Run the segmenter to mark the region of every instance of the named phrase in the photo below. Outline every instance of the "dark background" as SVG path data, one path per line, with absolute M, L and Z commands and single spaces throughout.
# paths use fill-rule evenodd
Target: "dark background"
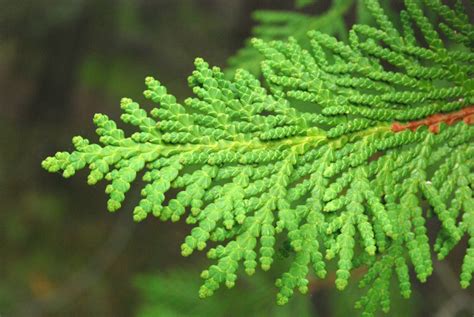
M 40 166 L 41 160 L 59 150 L 71 149 L 71 136 L 82 135 L 95 140 L 92 119 L 95 112 L 107 113 L 113 119 L 119 119 L 119 99 L 126 96 L 142 102 L 143 79 L 152 74 L 168 87 L 171 92 L 182 98 L 190 94 L 186 79 L 193 69 L 193 59 L 198 56 L 217 66 L 225 67 L 227 58 L 232 56 L 250 34 L 252 26 L 251 13 L 256 9 L 293 9 L 293 1 L 217 0 L 158 0 L 154 1 L 70 0 L 36 0 L 16 1 L 0 0 L 0 282 L 0 316 L 132 316 L 144 302 L 133 281 L 139 273 L 159 274 L 175 270 L 193 270 L 197 274 L 207 266 L 202 253 L 186 259 L 180 256 L 180 245 L 189 229 L 184 223 L 171 225 L 149 218 L 141 224 L 133 224 L 131 212 L 138 196 L 139 186 L 135 186 L 128 195 L 127 203 L 116 215 L 106 212 L 106 197 L 103 183 L 91 188 L 85 184 L 86 173 L 82 172 L 70 180 L 44 172 Z M 447 316 L 461 307 L 458 316 L 472 316 L 466 305 L 473 301 L 472 290 L 461 292 L 458 282 L 460 264 L 466 245 L 464 240 L 445 263 L 435 263 L 435 273 L 425 285 L 414 284 L 414 293 L 410 301 L 395 301 L 409 307 L 414 316 Z M 352 297 L 335 291 L 333 285 L 321 285 L 311 296 L 313 316 L 336 316 L 335 307 L 343 305 L 352 308 Z M 326 2 L 320 0 L 318 5 L 305 10 L 313 13 L 328 7 Z M 402 315 L 396 304 L 389 316 Z M 239 297 L 235 297 L 235 305 L 239 305 Z M 269 305 L 274 306 L 272 297 Z

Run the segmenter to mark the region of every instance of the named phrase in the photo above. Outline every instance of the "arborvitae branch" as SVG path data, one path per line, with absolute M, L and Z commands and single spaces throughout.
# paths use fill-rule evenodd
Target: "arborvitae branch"
M 197 97 L 186 99 L 182 105 L 155 79 L 147 77 L 145 97 L 160 105 L 148 113 L 130 99 L 122 99 L 122 121 L 136 126 L 139 131 L 128 137 L 105 114 L 94 117 L 101 146 L 78 136 L 72 140 L 76 151 L 59 153 L 43 161 L 43 167 L 52 172 L 61 171 L 66 178 L 88 165 L 91 171 L 88 181 L 91 185 L 104 178 L 110 183 L 107 187 L 109 211 L 116 211 L 139 172 L 145 169 L 142 199 L 134 210 L 134 220 L 141 221 L 151 214 L 163 220 L 178 221 L 184 214 L 194 227 L 182 245 L 182 254 L 186 256 L 197 250 L 204 250 L 211 241 L 218 245 L 208 250 L 208 256 L 216 262 L 201 274 L 205 281 L 199 292 L 202 297 L 210 296 L 223 284 L 234 287 L 239 266 L 243 265 L 247 274 L 253 274 L 258 264 L 266 271 L 272 266 L 277 237 L 285 236 L 294 252 L 293 263 L 276 283 L 280 290 L 277 296 L 278 304 L 286 303 L 296 287 L 302 293 L 307 292 L 309 269 L 322 279 L 326 274 L 326 260 L 337 259 L 336 287 L 344 290 L 354 268 L 364 265 L 369 268 L 360 286 L 370 286 L 367 295 L 357 303 L 369 316 L 380 306 L 386 312 L 389 308 L 389 286 L 392 274 L 396 274 L 403 297 L 410 296 L 408 264 L 412 264 L 418 279 L 423 283 L 432 272 L 431 253 L 422 203 L 425 199 L 442 226 L 433 249 L 443 259 L 465 234 L 470 242 L 462 265 L 461 286 L 465 288 L 471 283 L 474 266 L 474 201 L 472 193 L 474 181 L 473 75 L 472 28 L 458 6 L 452 10 L 434 0 L 424 1 L 443 21 L 438 30 L 424 14 L 423 8 L 417 1 L 407 0 L 401 19 L 402 30 L 397 30 L 375 0 L 367 0 L 366 5 L 379 27 L 355 25 L 350 32 L 348 44 L 317 31 L 309 32 L 312 51 L 305 50 L 293 38 L 286 42 L 254 40 L 254 45 L 265 57 L 262 68 L 270 93 L 247 71 L 237 70 L 233 80 L 227 80 L 219 68 L 211 68 L 201 59 L 195 60 L 196 69 L 188 81 Z M 315 110 L 310 113 L 296 110 L 298 102 L 305 102 Z M 422 31 L 424 45 L 418 42 L 412 31 L 415 25 Z M 166 200 L 166 193 L 171 187 L 178 191 L 176 198 Z M 457 44 L 443 41 L 440 31 Z
M 311 30 L 316 29 L 329 34 L 338 35 L 342 37 L 347 37 L 347 32 L 344 20 L 344 16 L 354 4 L 361 1 L 349 0 L 336 0 L 331 2 L 330 8 L 322 14 L 315 16 L 297 12 L 262 10 L 254 12 L 253 17 L 258 24 L 252 31 L 254 36 L 265 40 L 282 40 L 287 39 L 290 35 L 303 43 L 308 44 L 306 33 Z M 226 71 L 232 73 L 239 68 L 243 68 L 255 75 L 260 75 L 260 64 L 263 58 L 253 46 L 249 40 L 246 40 L 246 46 L 238 51 L 235 56 L 229 59 L 230 68 Z M 311 4 L 315 0 L 295 0 L 296 8 L 300 8 Z

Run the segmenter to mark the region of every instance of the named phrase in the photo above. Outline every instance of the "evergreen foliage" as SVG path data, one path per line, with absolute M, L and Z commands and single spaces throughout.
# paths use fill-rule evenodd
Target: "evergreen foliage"
M 201 282 L 195 263 L 191 264 L 193 268 L 188 267 L 179 269 L 164 270 L 160 267 L 153 273 L 141 274 L 134 279 L 135 286 L 139 303 L 135 309 L 137 317 L 173 316 L 194 317 L 226 316 L 233 317 L 249 316 L 306 317 L 343 317 L 355 315 L 353 303 L 364 293 L 364 289 L 360 289 L 354 284 L 349 284 L 343 294 L 333 289 L 334 274 L 330 274 L 326 280 L 318 280 L 311 278 L 311 290 L 313 296 L 297 294 L 285 305 L 275 305 L 274 298 L 274 280 L 282 266 L 287 261 L 281 249 L 277 252 L 275 264 L 271 272 L 258 272 L 251 276 L 243 274 L 234 288 L 223 291 L 217 292 L 212 296 L 203 300 L 196 296 L 196 292 Z M 399 291 L 397 286 L 393 282 L 390 288 L 391 298 L 392 316 L 416 316 L 420 314 L 419 293 L 414 290 L 413 299 L 409 302 L 397 294 Z M 353 274 L 363 274 L 363 270 L 359 270 Z
M 204 283 L 198 292 L 201 297 L 209 297 L 223 284 L 230 288 L 235 285 L 240 266 L 251 276 L 259 266 L 264 270 L 271 269 L 277 242 L 286 241 L 291 246 L 293 259 L 287 271 L 276 281 L 278 304 L 285 304 L 296 289 L 303 293 L 308 292 L 308 274 L 326 277 L 328 260 L 337 261 L 336 287 L 346 289 L 353 269 L 362 266 L 369 268 L 359 284 L 368 291 L 356 304 L 369 317 L 379 308 L 388 312 L 390 305 L 388 289 L 393 275 L 397 278 L 401 294 L 410 297 L 409 267 L 413 267 L 418 279 L 423 283 L 432 272 L 431 248 L 427 234 L 426 219 L 433 216 L 442 224 L 433 247 L 441 260 L 465 235 L 469 240 L 460 278 L 463 289 L 470 285 L 474 268 L 474 208 L 473 187 L 474 57 L 473 48 L 474 30 L 460 2 L 451 8 L 436 0 L 406 0 L 398 22 L 391 21 L 376 0 L 366 0 L 365 5 L 376 22 L 376 26 L 356 25 L 350 30 L 347 43 L 319 31 L 308 32 L 311 49 L 305 49 L 293 37 L 286 41 L 252 40 L 253 46 L 265 57 L 261 67 L 268 89 L 246 70 L 239 69 L 230 81 L 218 67 L 211 67 L 200 58 L 195 61 L 196 69 L 188 80 L 196 96 L 179 103 L 157 79 L 147 77 L 145 97 L 160 106 L 148 112 L 129 98 L 121 99 L 122 122 L 135 126 L 139 130 L 128 137 L 107 115 L 97 114 L 94 118 L 100 145 L 81 137 L 73 137 L 74 152 L 59 152 L 43 161 L 43 167 L 52 172 L 62 171 L 65 178 L 88 166 L 90 170 L 88 184 L 94 184 L 103 179 L 107 180 L 108 208 L 112 212 L 120 208 L 126 193 L 140 172 L 144 170 L 142 198 L 133 212 L 134 220 L 140 221 L 151 215 L 163 220 L 177 221 L 184 216 L 194 226 L 181 247 L 184 257 L 212 245 L 207 254 L 215 263 L 201 273 Z M 313 107 L 311 112 L 299 110 L 301 103 Z M 171 188 L 178 192 L 175 198 L 165 195 Z
M 200 284 L 199 271 L 192 269 L 174 270 L 166 272 L 159 271 L 151 275 L 139 275 L 134 281 L 139 294 L 140 303 L 135 316 L 140 317 L 177 317 L 199 317 L 222 316 L 236 317 L 245 316 L 274 316 L 283 317 L 296 316 L 307 317 L 314 316 L 310 298 L 306 296 L 296 296 L 288 305 L 280 306 L 274 304 L 272 278 L 262 274 L 256 274 L 252 276 L 243 276 L 238 285 L 231 290 L 216 293 L 213 297 L 203 300 L 196 296 L 196 291 Z M 238 305 L 236 305 L 236 298 L 239 298 Z
M 328 10 L 321 14 L 316 15 L 312 15 L 300 12 L 279 11 L 269 10 L 258 10 L 253 13 L 253 18 L 258 24 L 253 28 L 252 32 L 254 36 L 267 41 L 274 40 L 285 40 L 290 36 L 294 37 L 299 43 L 309 47 L 309 42 L 306 35 L 308 31 L 317 29 L 322 32 L 329 34 L 336 35 L 343 38 L 347 38 L 347 29 L 344 22 L 344 17 L 351 7 L 357 3 L 358 9 L 362 1 L 348 0 L 332 0 Z M 263 58 L 251 43 L 251 40 L 247 40 L 245 46 L 229 59 L 230 67 L 225 72 L 232 74 L 239 68 L 243 68 L 255 75 L 260 75 L 260 64 Z M 295 0 L 295 4 L 296 8 L 302 8 L 313 4 L 316 0 Z

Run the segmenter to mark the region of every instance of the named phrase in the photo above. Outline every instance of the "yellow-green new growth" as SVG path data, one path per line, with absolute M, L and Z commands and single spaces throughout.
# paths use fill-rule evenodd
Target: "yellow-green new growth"
M 418 279 L 423 283 L 432 272 L 431 251 L 425 223 L 429 215 L 437 218 L 441 225 L 434 248 L 441 259 L 466 235 L 470 238 L 462 267 L 461 287 L 469 287 L 474 267 L 474 199 L 472 193 L 474 181 L 473 73 L 474 55 L 472 48 L 474 29 L 458 5 L 453 10 L 434 0 L 424 2 L 443 21 L 438 32 L 423 13 L 423 7 L 417 1 L 406 0 L 406 9 L 400 14 L 402 30 L 396 29 L 375 0 L 364 2 L 379 26 L 355 25 L 349 33 L 349 44 L 315 31 L 310 33 L 312 51 L 304 50 L 293 38 L 286 42 L 264 42 L 256 39 L 253 44 L 265 57 L 262 67 L 268 90 L 246 70 L 238 70 L 232 80 L 227 79 L 218 67 L 211 68 L 201 58 L 195 61 L 196 69 L 188 80 L 196 96 L 180 103 L 155 79 L 147 77 L 145 97 L 160 106 L 148 112 L 130 99 L 123 99 L 121 120 L 136 127 L 138 131 L 129 137 L 107 116 L 99 114 L 94 117 L 100 144 L 92 144 L 81 136 L 73 139 L 75 152 L 61 152 L 43 161 L 43 167 L 52 172 L 62 171 L 66 178 L 88 165 L 90 171 L 88 184 L 107 179 L 108 209 L 113 212 L 119 208 L 138 172 L 144 170 L 142 198 L 133 212 L 134 219 L 139 222 L 151 214 L 162 220 L 178 221 L 183 215 L 194 227 L 182 245 L 182 254 L 188 256 L 196 250 L 204 250 L 211 241 L 217 244 L 206 253 L 215 263 L 201 273 L 204 283 L 199 292 L 201 297 L 211 296 L 222 284 L 233 288 L 240 265 L 251 276 L 259 265 L 264 270 L 271 269 L 277 244 L 286 240 L 294 251 L 290 267 L 277 281 L 279 305 L 286 303 L 296 289 L 303 293 L 308 291 L 309 273 L 325 278 L 327 261 L 337 259 L 336 285 L 341 291 L 348 283 L 353 269 L 362 266 L 368 267 L 360 286 L 370 286 L 367 294 L 358 303 L 366 315 L 373 315 L 379 306 L 387 312 L 390 304 L 388 288 L 393 274 L 397 276 L 403 297 L 410 296 L 409 265 L 413 267 Z M 419 44 L 413 33 L 413 23 L 421 30 L 426 45 Z M 433 212 L 428 214 L 422 208 L 421 200 L 426 200 Z M 165 194 L 172 188 L 179 193 L 169 200 Z M 445 32 L 449 42 L 442 42 L 439 32 Z

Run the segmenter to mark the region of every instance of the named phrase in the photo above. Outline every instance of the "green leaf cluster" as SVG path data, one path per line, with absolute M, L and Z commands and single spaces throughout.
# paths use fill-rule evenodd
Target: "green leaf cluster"
M 144 171 L 142 197 L 133 212 L 134 220 L 140 221 L 151 215 L 163 220 L 177 221 L 183 217 L 193 228 L 181 247 L 183 256 L 208 248 L 207 256 L 215 262 L 200 275 L 205 280 L 198 293 L 202 297 L 209 297 L 223 284 L 230 288 L 235 285 L 239 266 L 252 276 L 259 265 L 262 270 L 271 269 L 277 244 L 285 240 L 292 248 L 292 260 L 287 270 L 276 282 L 278 304 L 285 304 L 297 288 L 302 294 L 308 292 L 310 274 L 325 278 L 329 260 L 337 263 L 335 284 L 339 290 L 346 288 L 353 270 L 364 265 L 368 271 L 359 283 L 369 291 L 357 303 L 369 317 L 379 308 L 386 312 L 390 309 L 389 286 L 395 274 L 402 296 L 411 296 L 409 272 L 411 266 L 422 283 L 432 274 L 432 251 L 442 258 L 466 235 L 469 240 L 460 278 L 461 287 L 470 286 L 474 267 L 473 127 L 468 110 L 474 101 L 474 54 L 472 50 L 474 29 L 459 1 L 452 9 L 436 0 L 407 0 L 397 23 L 391 21 L 376 0 L 366 0 L 365 5 L 377 23 L 373 26 L 356 25 L 350 30 L 347 43 L 318 31 L 308 32 L 310 50 L 300 46 L 294 38 L 284 41 L 253 40 L 253 46 L 265 57 L 262 66 L 266 87 L 247 71 L 239 68 L 231 80 L 217 67 L 211 67 L 200 58 L 195 61 L 196 69 L 187 80 L 195 95 L 180 103 L 157 79 L 146 78 L 145 98 L 159 105 L 148 112 L 129 98 L 122 99 L 122 121 L 136 127 L 137 131 L 128 137 L 107 115 L 99 114 L 94 117 L 100 144 L 75 136 L 73 152 L 60 152 L 44 161 L 43 167 L 52 172 L 62 171 L 65 178 L 86 167 L 90 169 L 88 184 L 94 184 L 103 179 L 107 180 L 108 210 L 114 211 L 120 208 L 127 192 L 139 173 Z M 393 126 L 444 114 L 466 114 L 460 118 L 438 122 L 426 121 L 416 129 L 393 130 Z M 432 250 L 427 234 L 426 220 L 431 216 L 442 224 Z M 314 111 L 297 110 L 300 103 L 308 104 Z M 167 195 L 172 188 L 177 197 Z
M 300 12 L 288 11 L 262 10 L 258 10 L 253 13 L 253 19 L 258 23 L 252 30 L 253 36 L 267 41 L 274 40 L 286 40 L 290 35 L 306 46 L 310 45 L 305 34 L 311 30 L 318 30 L 327 34 L 336 35 L 343 38 L 347 38 L 347 31 L 344 20 L 344 16 L 348 13 L 352 6 L 357 3 L 358 8 L 362 10 L 360 1 L 350 0 L 335 0 L 330 2 L 330 7 L 323 13 L 317 15 L 313 15 Z M 239 68 L 244 68 L 256 76 L 261 74 L 260 64 L 264 57 L 255 49 L 250 40 L 247 40 L 244 47 L 228 60 L 229 66 L 225 73 L 232 74 Z M 302 8 L 314 3 L 316 0 L 296 0 L 295 3 L 296 8 Z
M 294 316 L 309 317 L 314 315 L 310 299 L 305 296 L 295 297 L 293 301 L 287 305 L 283 306 L 274 305 L 273 297 L 272 278 L 262 274 L 256 274 L 252 277 L 244 276 L 238 285 L 234 288 L 225 292 L 220 292 L 211 298 L 203 300 L 196 296 L 196 290 L 200 285 L 199 273 L 194 269 L 186 269 L 184 270 L 173 270 L 165 272 L 160 271 L 155 274 L 138 275 L 134 281 L 140 301 L 135 316 L 140 317 L 153 317 L 157 316 L 170 317 L 180 316 L 187 317 L 227 316 L 231 317 L 246 316 L 272 316 L 285 317 Z M 239 305 L 236 305 L 236 298 L 239 298 Z

